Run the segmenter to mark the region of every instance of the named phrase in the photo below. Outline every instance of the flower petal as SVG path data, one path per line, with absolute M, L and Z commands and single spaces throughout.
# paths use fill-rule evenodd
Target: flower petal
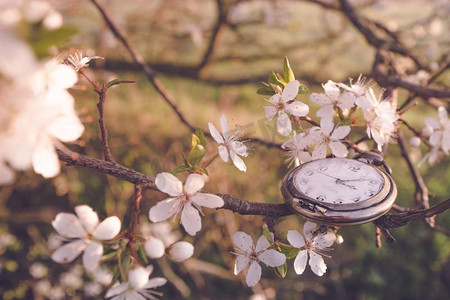
M 55 251 L 51 256 L 52 260 L 53 260 L 58 263 L 68 263 L 72 262 L 75 258 L 79 256 L 81 252 L 85 249 L 86 245 L 83 240 L 77 240 L 70 243 L 66 244 Z
M 277 251 L 273 249 L 270 249 L 265 251 L 258 256 L 259 260 L 264 263 L 268 266 L 272 267 L 276 267 L 281 265 L 285 263 L 286 259 L 286 257 L 284 254 Z
M 176 196 L 180 195 L 183 191 L 183 187 L 182 183 L 178 178 L 171 174 L 167 172 L 163 172 L 156 175 L 155 183 L 158 189 L 163 192 L 171 196 Z
M 105 293 L 105 298 L 110 298 L 117 295 L 122 294 L 128 289 L 128 282 L 125 282 L 118 285 L 107 290 L 106 295 Z
M 74 208 L 79 220 L 86 232 L 91 233 L 92 233 L 98 224 L 99 222 L 98 214 L 89 206 L 87 205 L 79 205 Z
M 230 154 L 231 159 L 233 163 L 240 171 L 245 172 L 247 168 L 243 160 L 233 151 L 231 151 Z
M 205 182 L 203 175 L 195 173 L 189 175 L 184 186 L 184 188 L 185 192 L 189 195 L 193 195 L 200 190 L 204 186 Z
M 312 251 L 310 253 L 310 257 L 309 264 L 311 268 L 311 269 L 316 275 L 321 276 L 325 273 L 327 268 L 322 256 Z
M 325 234 L 320 234 L 314 239 L 314 243 L 318 245 L 319 247 L 323 249 L 324 248 L 329 247 L 335 242 L 336 238 L 336 234 L 332 232 L 328 232 Z
M 305 246 L 305 242 L 303 237 L 298 231 L 294 230 L 289 230 L 287 234 L 287 239 L 291 245 L 297 248 L 300 248 Z
M 147 269 L 143 267 L 138 267 L 128 272 L 128 281 L 131 287 L 136 291 L 141 289 L 148 283 L 149 277 L 151 272 Z
M 266 237 L 263 235 L 261 235 L 261 236 L 257 241 L 255 249 L 255 252 L 258 253 L 264 250 L 265 250 L 270 247 L 270 244 Z
M 52 221 L 52 225 L 58 233 L 62 236 L 66 238 L 83 238 L 85 231 L 78 219 L 74 214 L 68 213 L 58 213 L 54 220 Z
M 208 125 L 211 135 L 217 143 L 222 144 L 224 143 L 224 140 L 222 136 L 216 128 L 210 121 L 208 124 Z
M 261 266 L 255 261 L 253 261 L 250 266 L 247 272 L 246 278 L 246 282 L 249 287 L 251 287 L 257 284 L 259 281 L 261 277 L 262 271 Z
M 283 101 L 286 102 L 292 100 L 297 96 L 300 84 L 301 83 L 297 80 L 296 80 L 289 82 L 284 88 L 282 94 Z
M 100 243 L 93 241 L 91 241 L 86 247 L 82 258 L 84 267 L 88 270 L 92 270 L 96 269 L 101 258 L 103 254 L 103 245 Z
M 236 259 L 235 265 L 234 268 L 234 274 L 236 275 L 238 274 L 246 267 L 250 260 L 247 256 L 243 255 L 238 255 Z
M 327 105 L 332 104 L 332 102 L 330 98 L 326 95 L 321 93 L 312 93 L 310 96 L 310 98 L 311 102 L 312 102 L 319 105 Z
M 153 222 L 160 222 L 166 220 L 176 213 L 179 206 L 180 205 L 182 205 L 179 199 L 177 198 L 169 198 L 164 200 L 163 200 L 158 203 L 150 209 L 149 214 L 149 219 Z
M 224 162 L 228 162 L 228 159 L 229 155 L 228 150 L 225 146 L 221 145 L 218 148 L 218 152 L 221 158 Z
M 315 229 L 317 225 L 318 224 L 308 221 L 306 221 L 303 227 L 303 233 L 305 237 L 309 240 L 311 240 L 312 237 L 312 233 Z
M 112 216 L 107 218 L 99 224 L 93 233 L 93 236 L 98 239 L 103 240 L 109 240 L 113 238 L 120 232 L 121 226 L 121 222 L 119 218 L 115 216 Z
M 333 117 L 322 117 L 320 122 L 320 126 L 322 130 L 323 133 L 327 136 L 329 136 L 334 127 Z
M 330 149 L 331 149 L 334 156 L 339 157 L 346 157 L 348 153 L 348 149 L 347 148 L 343 143 L 339 142 L 330 142 L 329 145 Z
M 228 121 L 226 117 L 227 116 L 223 114 L 220 119 L 221 128 L 222 132 L 222 134 L 225 140 L 227 140 L 227 138 L 229 135 Z
M 216 195 L 205 193 L 197 193 L 197 194 L 191 197 L 192 201 L 201 206 L 211 208 L 216 208 L 221 207 L 225 204 L 222 198 Z
M 304 271 L 305 270 L 308 258 L 308 252 L 305 250 L 301 250 L 296 257 L 294 261 L 294 269 L 296 273 L 296 274 L 301 275 Z
M 167 279 L 160 277 L 157 277 L 150 279 L 147 283 L 143 288 L 144 289 L 149 289 L 161 286 L 167 283 Z
M 252 251 L 253 245 L 253 241 L 251 237 L 246 233 L 241 231 L 237 231 L 233 236 L 233 241 L 234 243 L 238 248 L 246 253 L 251 253 Z
M 46 178 L 50 178 L 55 176 L 60 173 L 60 166 L 58 157 L 55 150 L 54 146 L 49 138 L 46 136 L 40 138 L 33 148 L 32 156 L 32 160 L 33 168 L 36 173 L 40 174 Z
M 291 122 L 288 115 L 283 111 L 279 111 L 279 115 L 276 123 L 277 127 L 277 131 L 283 136 L 287 136 L 292 131 L 292 127 Z
M 346 125 L 347 126 L 340 126 L 335 128 L 331 136 L 332 139 L 336 140 L 345 138 L 350 132 L 351 129 L 350 126 Z
M 276 114 L 278 110 L 276 107 L 272 106 L 264 106 L 265 114 L 265 115 L 269 122 L 270 121 L 273 119 Z
M 309 110 L 309 106 L 299 101 L 295 101 L 287 105 L 286 110 L 292 114 L 293 115 L 300 117 L 305 116 L 308 114 Z
M 312 159 L 314 160 L 321 159 L 326 157 L 327 149 L 327 147 L 325 143 L 321 143 L 317 145 L 316 146 L 312 154 Z
M 55 118 L 47 127 L 47 132 L 52 136 L 64 142 L 69 142 L 74 141 L 80 137 L 84 131 L 84 127 L 77 116 L 76 117 L 75 112 L 72 114 L 66 114 L 62 116 Z
M 183 210 L 181 214 L 181 223 L 188 234 L 192 235 L 193 237 L 201 228 L 201 218 L 198 210 L 196 209 L 191 205 L 185 205 Z

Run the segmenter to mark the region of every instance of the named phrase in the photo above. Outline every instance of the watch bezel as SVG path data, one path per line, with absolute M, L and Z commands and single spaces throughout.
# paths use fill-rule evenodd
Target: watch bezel
M 283 180 L 281 190 L 284 199 L 288 206 L 306 219 L 315 222 L 330 225 L 342 226 L 362 224 L 376 219 L 381 216 L 389 210 L 396 199 L 397 193 L 396 186 L 391 176 L 373 165 L 363 163 L 352 159 L 342 158 L 325 158 L 324 160 L 349 160 L 360 163 L 372 168 L 383 177 L 384 183 L 380 191 L 372 197 L 357 203 L 346 203 L 342 204 L 328 203 L 321 202 L 306 195 L 295 187 L 293 182 L 295 174 L 311 162 L 305 163 L 293 169 L 287 173 Z M 312 162 L 318 162 L 318 160 Z

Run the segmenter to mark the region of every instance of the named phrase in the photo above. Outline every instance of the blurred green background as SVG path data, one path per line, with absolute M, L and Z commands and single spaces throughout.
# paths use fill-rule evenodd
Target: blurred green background
M 231 126 L 246 126 L 246 135 L 281 144 L 282 139 L 273 133 L 273 124 L 265 120 L 263 107 L 265 98 L 256 94 L 259 81 L 265 80 L 270 71 L 282 72 L 283 57 L 288 56 L 297 78 L 312 91 L 322 91 L 320 84 L 329 80 L 347 82 L 349 78 L 370 72 L 374 51 L 339 12 L 307 1 L 224 1 L 229 23 L 221 28 L 212 55 L 204 68 L 195 73 L 195 68 L 206 51 L 217 16 L 217 2 L 208 0 L 126 1 L 115 0 L 102 2 L 138 50 L 160 73 L 160 79 L 190 122 L 206 131 L 208 121 L 218 126 L 221 113 L 227 114 Z M 231 237 L 236 230 L 243 230 L 257 239 L 261 233 L 262 217 L 238 215 L 223 210 L 213 213 L 207 210 L 201 232 L 189 240 L 195 244 L 195 258 L 179 264 L 162 260 L 154 262 L 156 275 L 168 277 L 170 282 L 160 289 L 164 294 L 163 299 L 317 299 L 450 299 L 450 240 L 446 235 L 430 228 L 420 220 L 391 231 L 397 243 L 387 244 L 385 240 L 381 249 L 375 248 L 375 226 L 370 224 L 339 229 L 345 243 L 333 246 L 332 259 L 325 259 L 329 270 L 320 278 L 308 269 L 301 277 L 295 274 L 290 261 L 287 277 L 279 280 L 272 270 L 264 269 L 262 281 L 254 289 L 247 288 L 241 276 L 234 276 Z M 41 57 L 73 47 L 88 53 L 105 57 L 105 61 L 98 61 L 87 71 L 90 77 L 103 83 L 115 78 L 135 80 L 135 84 L 121 85 L 109 90 L 105 111 L 112 152 L 116 162 L 153 176 L 162 171 L 170 171 L 182 163 L 182 153 L 187 153 L 190 145 L 190 132 L 140 73 L 135 71 L 129 55 L 109 31 L 93 5 L 87 1 L 68 1 L 54 1 L 55 6 L 64 16 L 64 27 L 55 31 L 46 31 L 37 25 L 25 27 L 24 34 Z M 125 216 L 133 191 L 133 184 L 81 168 L 63 167 L 61 175 L 47 181 L 31 172 L 19 173 L 15 185 L 0 188 L 0 293 L 4 299 L 41 299 L 36 291 L 36 282 L 46 279 L 53 286 L 63 286 L 65 292 L 60 299 L 88 299 L 82 287 L 70 286 L 60 275 L 71 271 L 72 265 L 58 265 L 49 259 L 48 239 L 53 230 L 50 223 L 59 211 L 72 212 L 76 204 L 89 204 L 103 217 L 110 215 Z M 400 1 L 377 1 L 361 9 L 364 15 L 398 32 L 404 42 L 415 49 L 429 65 L 450 51 L 448 10 L 443 11 L 438 1 Z M 232 166 L 216 160 L 211 167 L 206 189 L 214 193 L 225 193 L 254 202 L 281 203 L 279 184 L 288 169 L 281 151 L 252 143 L 249 157 L 244 159 L 249 170 L 244 174 Z M 73 149 L 94 157 L 101 157 L 96 107 L 97 97 L 85 80 L 81 80 L 73 91 L 80 116 L 87 127 L 81 145 L 74 145 Z M 398 205 L 414 208 L 414 184 L 397 145 L 389 145 L 388 161 L 399 190 Z M 419 169 L 430 190 L 432 205 L 449 198 L 450 160 L 446 158 L 434 167 L 425 164 Z M 436 109 L 420 101 L 403 117 L 420 130 L 426 116 L 437 117 Z M 142 223 L 148 222 L 147 209 L 166 196 L 157 192 L 146 191 L 142 205 Z M 277 231 L 283 238 L 289 229 L 301 228 L 302 219 L 292 216 L 278 220 Z M 450 214 L 446 212 L 435 218 L 439 227 L 450 230 Z M 41 262 L 47 268 L 44 276 L 33 276 L 32 267 Z M 411 61 L 398 57 L 398 62 L 408 75 L 413 70 Z M 410 152 L 416 165 L 427 149 L 423 147 Z M 448 71 L 438 77 L 437 84 L 449 83 L 450 75 Z M 299 98 L 316 110 L 306 94 Z M 406 93 L 400 91 L 398 102 L 404 102 Z M 211 141 L 206 151 L 213 153 L 215 145 Z M 412 134 L 401 127 L 408 139 Z M 353 1 L 359 6 L 367 2 Z M 81 278 L 88 280 L 88 275 L 82 274 Z

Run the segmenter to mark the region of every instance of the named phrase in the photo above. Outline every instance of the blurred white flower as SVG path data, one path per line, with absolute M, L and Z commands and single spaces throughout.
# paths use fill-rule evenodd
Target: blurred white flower
M 448 113 L 445 107 L 442 106 L 438 108 L 438 112 L 439 120 L 435 119 L 436 118 L 429 117 L 425 119 L 426 127 L 423 131 L 424 135 L 429 136 L 429 140 L 430 144 L 434 147 L 440 148 L 447 155 L 449 155 L 450 147 L 450 122 L 448 117 Z
M 199 174 L 190 174 L 187 179 L 184 188 L 181 181 L 173 175 L 164 171 L 156 176 L 155 183 L 159 190 L 173 197 L 161 201 L 150 209 L 149 214 L 149 219 L 153 222 L 158 222 L 166 220 L 172 216 L 181 213 L 181 223 L 188 234 L 195 235 L 201 228 L 201 219 L 200 215 L 202 206 L 210 208 L 217 208 L 223 206 L 223 199 L 216 195 L 199 192 L 205 183 L 204 177 Z
M 56 231 L 62 236 L 71 241 L 55 251 L 51 257 L 55 262 L 62 263 L 70 263 L 84 251 L 82 259 L 84 267 L 88 270 L 92 270 L 96 268 L 103 254 L 103 246 L 100 241 L 113 239 L 120 231 L 121 225 L 119 218 L 115 216 L 109 217 L 100 223 L 98 217 L 97 213 L 92 210 L 92 208 L 86 205 L 75 206 L 76 215 L 69 213 L 58 213 L 52 224 Z
M 44 264 L 37 262 L 35 262 L 30 266 L 29 271 L 30 275 L 34 278 L 37 279 L 41 278 L 47 275 L 48 271 L 48 269 Z
M 161 294 L 153 290 L 155 288 L 163 285 L 168 281 L 164 278 L 158 277 L 150 279 L 149 278 L 153 270 L 153 266 L 148 266 L 147 268 L 139 267 L 128 272 L 128 282 L 124 282 L 120 284 L 114 286 L 107 291 L 105 297 L 114 300 L 141 300 L 150 299 L 152 300 L 157 299 L 156 296 Z
M 165 246 L 166 247 L 183 238 L 183 236 L 179 230 L 174 227 L 172 222 L 168 221 L 164 221 L 156 223 L 144 222 L 140 222 L 140 231 L 141 235 L 145 238 L 155 237 L 163 241 Z
M 299 275 L 303 273 L 306 267 L 308 260 L 308 253 L 310 257 L 309 264 L 311 269 L 316 275 L 321 276 L 325 273 L 327 268 L 323 259 L 324 252 L 330 250 L 329 247 L 335 242 L 336 238 L 335 233 L 327 231 L 326 233 L 320 233 L 313 235 L 316 224 L 308 221 L 304 224 L 302 236 L 297 230 L 289 230 L 287 234 L 287 239 L 291 245 L 297 248 L 304 248 L 300 250 L 294 261 L 294 270 Z
M 304 163 L 312 160 L 311 154 L 307 151 L 305 150 L 305 146 L 301 141 L 303 137 L 306 134 L 302 133 L 298 134 L 281 145 L 281 148 L 287 151 L 286 158 L 287 156 L 287 160 L 289 167 L 293 162 L 296 166 L 300 163 Z
M 394 134 L 397 129 L 397 120 L 400 118 L 396 111 L 395 105 L 390 101 L 386 99 L 382 99 L 384 93 L 380 93 L 379 98 L 376 97 L 372 88 L 369 88 L 366 94 L 366 97 L 362 97 L 355 103 L 363 110 L 364 118 L 367 123 L 367 134 L 369 138 L 373 138 L 377 144 L 379 149 L 386 143 L 387 143 L 392 139 Z
M 325 93 L 312 93 L 310 96 L 311 101 L 316 104 L 323 106 L 315 114 L 320 117 L 325 117 L 332 116 L 335 107 L 339 107 L 343 109 L 347 109 L 351 108 L 354 104 L 356 97 L 354 93 L 350 91 L 353 91 L 353 87 L 348 87 L 344 85 L 349 91 L 341 94 L 341 92 L 339 88 L 339 84 L 329 80 L 327 83 L 322 85 Z
M 246 157 L 248 156 L 247 152 L 247 148 L 243 142 L 239 140 L 242 131 L 238 130 L 229 131 L 228 125 L 228 121 L 225 115 L 222 115 L 220 119 L 222 134 L 220 134 L 214 125 L 210 121 L 208 124 L 210 132 L 215 141 L 219 143 L 218 152 L 220 156 L 224 162 L 228 162 L 228 157 L 230 156 L 232 161 L 237 168 L 241 171 L 246 172 L 246 166 L 242 159 L 238 156 Z
M 237 275 L 250 263 L 246 277 L 246 283 L 250 288 L 260 281 L 262 270 L 258 262 L 262 262 L 268 266 L 275 267 L 285 264 L 286 259 L 285 255 L 273 249 L 268 249 L 271 245 L 265 236 L 263 235 L 259 238 L 255 248 L 252 238 L 244 232 L 238 231 L 233 236 L 233 241 L 237 248 L 236 251 L 237 258 L 235 263 L 234 274 Z
M 346 157 L 348 153 L 348 148 L 340 141 L 343 139 L 349 134 L 350 130 L 350 126 L 334 126 L 333 118 L 329 117 L 323 117 L 320 122 L 320 127 L 313 127 L 309 130 L 308 134 L 304 136 L 302 140 L 300 141 L 300 145 L 305 146 L 314 146 L 314 149 L 312 153 L 312 158 L 313 160 L 325 158 L 327 154 L 327 147 L 330 147 L 333 155 L 337 157 Z
M 415 136 L 413 136 L 412 138 L 411 136 L 410 142 L 409 140 L 411 146 L 414 147 L 419 147 L 421 143 L 421 139 L 419 137 Z
M 146 253 L 147 256 L 152 259 L 156 259 L 162 257 L 165 253 L 165 246 L 163 241 L 159 239 L 154 237 L 149 237 L 144 244 L 144 249 Z
M 64 63 L 76 71 L 79 71 L 81 68 L 88 67 L 88 63 L 93 59 L 104 59 L 103 57 L 97 56 L 92 56 L 86 57 L 88 56 L 83 56 L 82 51 L 81 51 L 77 49 L 72 49 L 69 51 L 69 55 L 64 61 Z
M 193 255 L 194 251 L 194 247 L 191 243 L 184 241 L 179 241 L 168 247 L 168 254 L 171 259 L 175 261 L 181 261 L 185 260 L 189 258 Z
M 295 80 L 288 83 L 284 88 L 281 94 L 277 93 L 272 96 L 268 101 L 273 105 L 271 106 L 264 106 L 266 118 L 270 121 L 278 114 L 278 118 L 276 122 L 277 127 L 277 131 L 283 136 L 289 135 L 292 130 L 292 126 L 291 121 L 288 114 L 293 115 L 299 117 L 306 116 L 309 111 L 309 107 L 305 104 L 299 101 L 294 101 L 295 97 L 297 96 L 300 84 L 299 80 Z
M 20 77 L 8 85 L 0 82 L 3 91 L 0 97 L 0 140 L 2 140 L 2 147 L 0 151 L 0 176 L 0 184 L 11 183 L 14 177 L 11 169 L 24 170 L 33 167 L 34 171 L 47 178 L 56 176 L 60 171 L 60 164 L 54 146 L 60 142 L 71 142 L 79 138 L 83 132 L 84 128 L 77 116 L 74 107 L 74 98 L 65 90 L 77 82 L 77 77 L 75 71 L 65 66 L 52 61 L 46 64 L 41 65 L 29 71 L 29 75 Z

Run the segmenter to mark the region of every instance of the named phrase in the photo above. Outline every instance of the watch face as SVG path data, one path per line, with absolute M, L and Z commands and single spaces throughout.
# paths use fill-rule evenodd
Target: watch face
M 394 202 L 397 194 L 396 186 L 391 177 L 376 167 L 353 159 L 339 158 L 326 158 L 320 160 L 316 160 L 300 165 L 289 172 L 284 178 L 281 190 L 285 201 L 294 211 L 311 221 L 331 225 L 342 226 L 360 224 L 374 220 L 388 211 Z
M 308 197 L 322 203 L 335 204 L 351 204 L 367 200 L 378 194 L 382 189 L 385 183 L 384 178 L 379 170 L 369 165 L 355 160 L 334 158 L 336 159 L 326 159 L 313 161 L 298 169 L 293 176 L 293 184 L 294 188 Z

